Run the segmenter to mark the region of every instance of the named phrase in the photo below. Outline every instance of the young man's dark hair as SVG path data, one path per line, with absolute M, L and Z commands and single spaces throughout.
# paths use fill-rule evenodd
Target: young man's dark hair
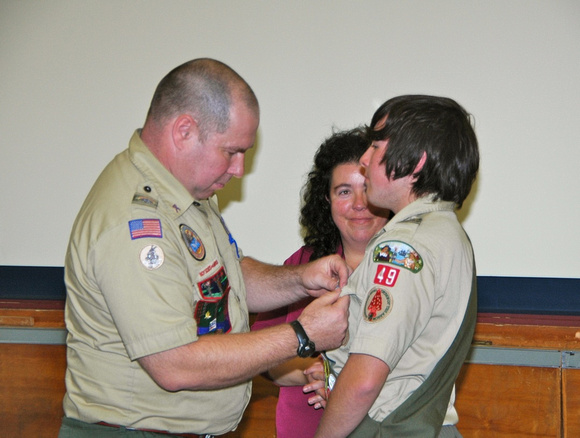
M 403 95 L 388 100 L 376 111 L 372 119 L 370 133 L 372 140 L 388 140 L 388 146 L 383 160 L 386 164 L 387 176 L 397 179 L 411 174 L 425 152 L 428 158 L 419 173 L 412 189 L 417 198 L 427 194 L 435 194 L 435 199 L 455 202 L 459 209 L 469 193 L 476 176 L 479 165 L 478 143 L 471 122 L 471 116 L 467 111 L 452 99 L 441 97 L 421 95 Z

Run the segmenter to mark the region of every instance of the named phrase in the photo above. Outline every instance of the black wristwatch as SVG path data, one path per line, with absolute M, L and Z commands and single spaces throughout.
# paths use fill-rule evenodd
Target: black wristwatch
M 299 321 L 295 320 L 290 323 L 295 332 L 298 339 L 299 345 L 297 351 L 298 356 L 303 358 L 310 357 L 315 353 L 315 344 L 310 340 L 305 331 L 303 327 Z

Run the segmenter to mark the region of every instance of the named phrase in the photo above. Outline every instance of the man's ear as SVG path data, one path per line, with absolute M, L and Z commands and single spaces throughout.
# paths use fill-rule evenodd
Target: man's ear
M 181 114 L 174 121 L 172 129 L 172 136 L 175 146 L 179 149 L 183 149 L 190 145 L 192 140 L 197 142 L 199 132 L 196 120 L 190 114 Z

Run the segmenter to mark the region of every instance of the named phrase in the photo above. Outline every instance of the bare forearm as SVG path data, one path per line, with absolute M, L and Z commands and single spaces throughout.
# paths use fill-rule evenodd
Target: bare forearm
M 365 355 L 351 355 L 340 374 L 328 401 L 323 417 L 316 434 L 315 438 L 336 438 L 348 436 L 362 421 L 369 411 L 379 394 L 389 373 L 389 368 L 385 363 L 373 357 Z
M 247 299 L 248 307 L 250 312 L 259 312 L 266 311 L 280 307 L 299 300 L 307 295 L 306 291 L 302 283 L 302 274 L 304 269 L 301 265 L 295 266 L 288 265 L 282 266 L 271 265 L 263 263 L 249 257 L 244 257 L 241 263 L 242 270 L 247 293 Z
M 138 359 L 140 363 L 160 386 L 170 391 L 186 389 L 213 389 L 231 386 L 251 378 L 292 358 L 297 354 L 298 342 L 295 330 L 288 323 L 247 333 L 206 335 L 191 343 Z M 309 304 L 298 318 L 310 339 L 321 350 L 337 348 L 343 340 L 347 329 L 348 297 L 340 297 L 338 292 L 328 293 Z
M 309 295 L 314 296 L 320 296 L 328 291 L 333 291 L 346 284 L 350 271 L 344 260 L 339 255 L 330 255 L 309 263 L 295 266 L 291 265 L 277 266 L 262 263 L 246 256 L 241 263 L 247 294 L 248 309 L 252 312 L 260 312 L 278 308 L 296 301 Z
M 334 438 L 347 437 L 363 420 L 371 406 L 373 401 L 362 399 L 360 394 L 355 391 L 340 391 L 336 386 L 326 406 L 324 414 L 316 433 L 315 438 Z
M 173 391 L 185 389 L 196 390 L 214 389 L 231 386 L 249 379 L 295 356 L 298 343 L 294 330 L 287 324 L 254 332 L 239 334 L 215 335 L 207 335 L 190 344 L 143 358 L 139 361 L 159 385 L 168 390 Z
M 302 358 L 296 357 L 277 366 L 270 369 L 268 373 L 273 382 L 280 386 L 304 386 L 308 381 L 303 371 L 319 360 L 316 358 Z

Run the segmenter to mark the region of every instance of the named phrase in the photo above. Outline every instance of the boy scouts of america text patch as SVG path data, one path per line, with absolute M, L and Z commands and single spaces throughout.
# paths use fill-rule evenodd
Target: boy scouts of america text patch
M 377 322 L 386 317 L 390 313 L 393 306 L 393 300 L 392 296 L 388 290 L 378 287 L 374 287 L 369 291 L 365 302 L 364 311 L 364 319 L 368 322 Z
M 205 248 L 201 240 L 197 234 L 188 226 L 184 224 L 180 224 L 180 231 L 183 239 L 189 251 L 194 258 L 199 261 L 203 260 L 205 257 Z
M 388 263 L 400 266 L 414 273 L 419 272 L 423 266 L 423 259 L 415 249 L 406 243 L 398 241 L 388 241 L 378 244 L 373 251 L 373 262 Z

